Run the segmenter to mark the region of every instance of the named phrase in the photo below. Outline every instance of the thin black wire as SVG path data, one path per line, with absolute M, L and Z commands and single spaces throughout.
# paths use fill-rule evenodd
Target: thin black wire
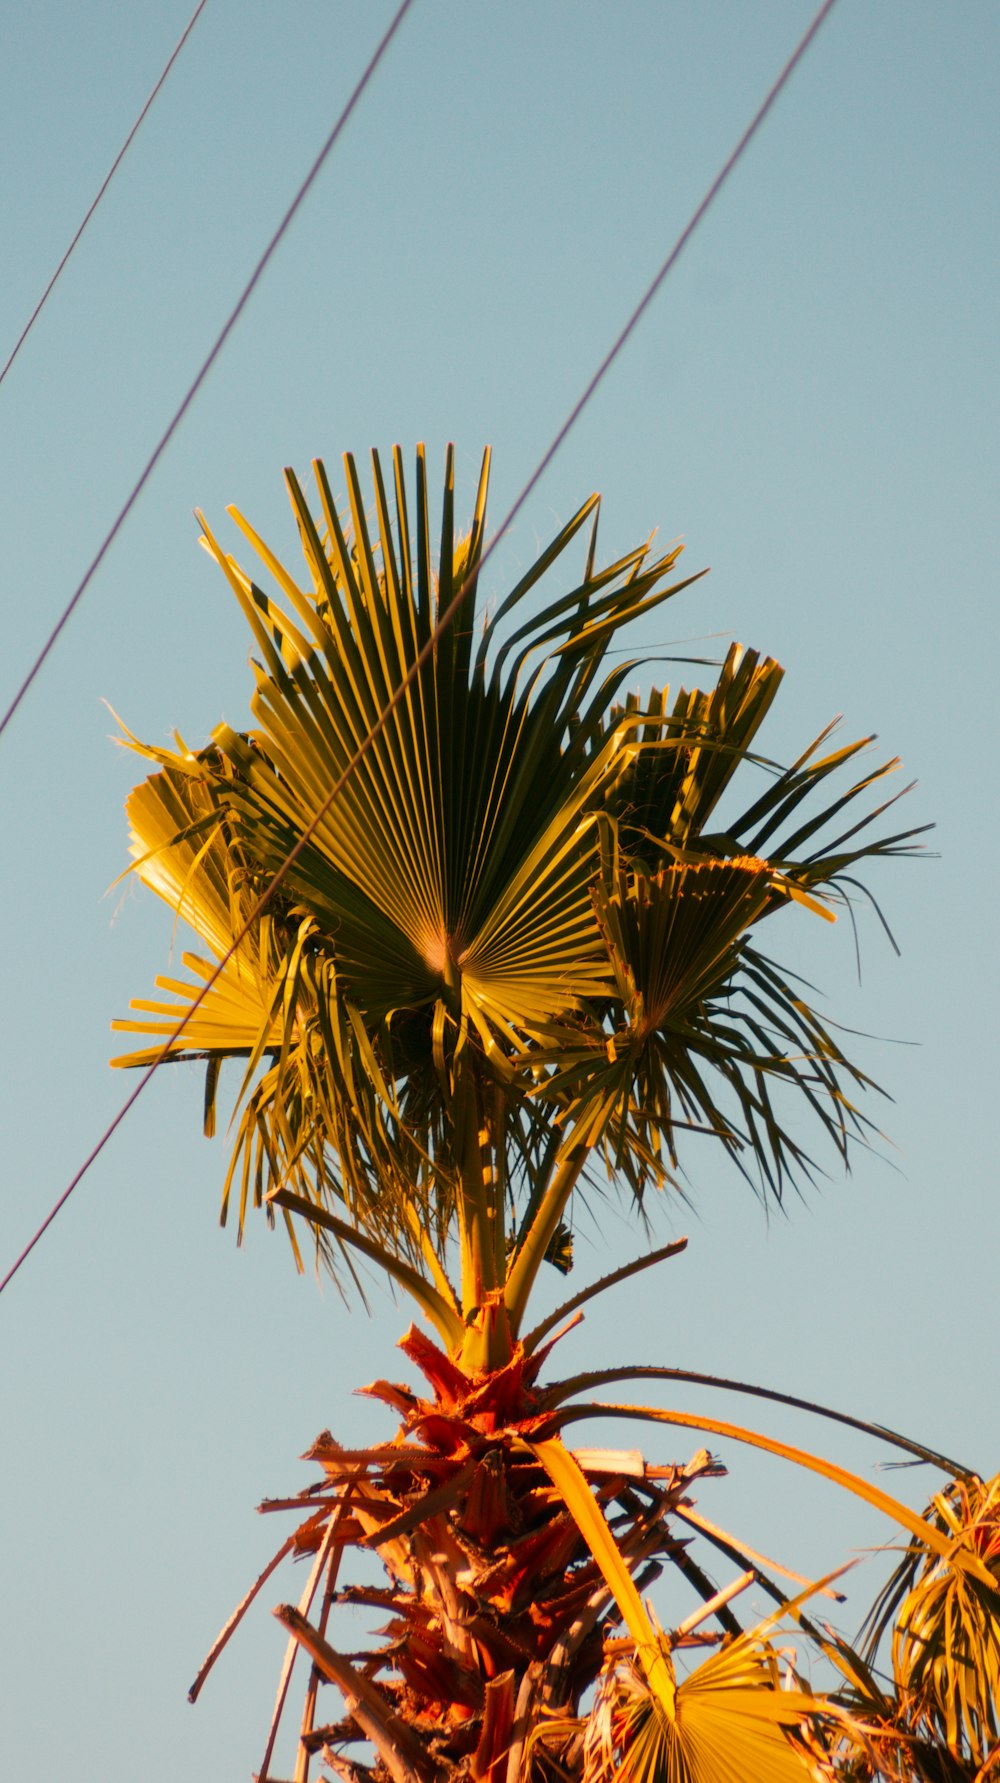
M 143 1072 L 135 1088 L 92 1149 L 40 1227 L 0 1283 L 1 1295 L 144 1091 L 176 1040 L 208 995 L 267 904 L 309 842 L 316 829 L 385 726 L 457 612 L 464 595 L 460 587 L 385 708 L 340 775 L 329 794 L 258 899 L 237 936 L 153 1062 Z M 672 249 L 507 514 L 478 563 L 482 569 L 524 505 L 559 448 L 629 338 L 714 199 L 750 143 L 837 0 L 825 0 Z
M 143 122 L 164 84 L 208 0 L 200 1 L 134 123 L 90 206 L 84 216 L 16 342 L 0 373 L 0 385 L 5 378 L 101 201 Z
M 0 737 L 5 731 L 55 645 L 194 400 L 244 310 L 266 268 L 347 123 L 413 0 L 402 1 L 316 158 L 264 250 L 238 300 L 183 399 L 161 437 L 85 573 L 22 682 L 0 722 Z

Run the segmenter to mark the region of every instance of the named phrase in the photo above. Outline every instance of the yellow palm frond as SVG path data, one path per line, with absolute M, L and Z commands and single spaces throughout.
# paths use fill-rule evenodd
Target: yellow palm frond
M 602 1677 L 591 1718 L 603 1737 L 590 1740 L 584 1783 L 736 1783 L 818 1783 L 835 1775 L 816 1734 L 837 1717 L 826 1699 L 782 1678 L 778 1655 L 762 1631 L 753 1631 L 715 1652 L 678 1685 L 674 1717 L 668 1718 L 634 1664 L 612 1666 Z
M 934 1549 L 926 1539 L 914 1539 L 879 1597 L 866 1626 L 866 1656 L 873 1662 L 883 1638 L 891 1632 L 892 1669 L 906 1728 L 933 1741 L 942 1738 L 951 1752 L 963 1755 L 977 1768 L 987 1765 L 1000 1739 L 1000 1475 L 987 1480 L 968 1474 L 934 1497 L 926 1511 L 927 1524 L 943 1537 L 943 1548 Z

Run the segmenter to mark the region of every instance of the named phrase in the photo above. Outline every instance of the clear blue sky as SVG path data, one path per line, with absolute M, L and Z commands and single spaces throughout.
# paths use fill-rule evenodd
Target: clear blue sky
M 861 1056 L 895 1099 L 877 1111 L 892 1144 L 770 1220 L 722 1165 L 688 1157 L 692 1206 L 658 1209 L 657 1232 L 692 1236 L 689 1254 L 592 1315 L 566 1346 L 566 1368 L 641 1357 L 751 1377 L 906 1428 L 992 1472 L 998 1468 L 996 1017 L 997 756 L 994 748 L 997 532 L 997 75 L 1000 15 L 993 1 L 841 0 L 809 58 L 492 566 L 496 592 L 593 487 L 604 491 L 603 547 L 684 535 L 689 566 L 714 570 L 643 642 L 737 638 L 778 655 L 789 675 L 766 740 L 785 756 L 843 711 L 846 737 L 874 731 L 920 783 L 905 807 L 910 822 L 936 821 L 935 860 L 883 868 L 876 883 L 903 952 L 898 961 L 863 911 L 861 988 L 848 929 L 792 923 L 787 960 L 828 991 L 830 1012 L 875 1036 Z M 150 895 L 108 887 L 127 859 L 122 803 L 136 766 L 111 744 L 107 700 L 143 738 L 201 741 L 220 716 L 239 723 L 248 696 L 247 637 L 222 580 L 196 546 L 195 504 L 223 529 L 230 500 L 292 553 L 280 467 L 426 438 L 433 465 L 454 438 L 466 491 L 484 440 L 496 448 L 493 517 L 501 517 L 764 93 L 811 12 L 797 0 L 419 1 L 227 350 L 0 751 L 3 958 L 2 1265 L 18 1252 L 130 1086 L 107 1068 L 110 1020 L 166 966 L 170 922 Z M 346 1440 L 386 1429 L 351 1387 L 395 1367 L 403 1314 L 374 1289 L 371 1320 L 292 1270 L 283 1239 L 255 1226 L 243 1253 L 215 1225 L 225 1146 L 200 1139 L 198 1073 L 162 1073 L 1 1304 L 0 1769 L 12 1778 L 70 1770 L 85 1783 L 248 1775 L 258 1767 L 283 1645 L 265 1606 L 302 1589 L 298 1576 L 273 1585 L 194 1711 L 184 1693 L 215 1631 L 285 1532 L 254 1504 L 305 1481 L 297 1456 L 325 1424 Z M 217 330 L 392 11 L 382 0 L 213 0 L 1 396 L 2 705 L 72 589 Z M 189 14 L 183 4 L 52 0 L 7 18 L 0 74 L 0 361 L 16 336 Z M 703 1493 L 707 1511 L 803 1570 L 824 1568 L 891 1532 L 832 1496 L 733 1450 L 731 1478 Z M 827 1428 L 761 1411 L 765 1427 L 869 1469 L 876 1451 Z M 582 1223 L 579 1269 L 602 1269 L 636 1243 L 614 1205 L 600 1230 Z M 931 1476 L 895 1473 L 892 1484 L 921 1500 Z

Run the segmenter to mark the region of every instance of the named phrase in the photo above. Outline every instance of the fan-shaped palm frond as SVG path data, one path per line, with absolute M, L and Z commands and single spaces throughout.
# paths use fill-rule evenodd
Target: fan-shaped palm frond
M 914 1539 L 875 1604 L 865 1628 L 865 1656 L 872 1664 L 890 1631 L 893 1675 L 902 1711 L 902 1730 L 933 1742 L 941 1739 L 952 1753 L 966 1757 L 977 1770 L 995 1758 L 1000 1738 L 1000 1475 L 988 1481 L 969 1474 L 932 1499 L 926 1513 L 927 1522 L 945 1538 L 944 1553 L 934 1551 L 926 1540 Z
M 797 1783 L 833 1775 L 808 1727 L 820 1727 L 835 1714 L 826 1702 L 787 1677 L 781 1685 L 776 1654 L 767 1639 L 787 1609 L 794 1615 L 802 1602 L 829 1581 L 812 1586 L 774 1616 L 713 1654 L 682 1681 L 677 1680 L 673 1657 L 674 1642 L 654 1625 L 576 1458 L 555 1438 L 532 1443 L 533 1451 L 546 1468 L 602 1572 L 629 1631 L 628 1657 L 616 1652 L 606 1660 L 585 1729 L 583 1783 L 726 1783 L 737 1777 L 748 1783 Z M 722 1592 L 706 1609 L 709 1614 L 727 1595 Z
M 589 1729 L 590 1740 L 584 1783 L 739 1783 L 830 1783 L 835 1774 L 815 1731 L 836 1718 L 829 1702 L 782 1675 L 778 1654 L 766 1637 L 766 1628 L 743 1636 L 711 1655 L 678 1685 L 674 1718 L 666 1717 L 636 1664 L 612 1664 L 601 1678 Z
M 777 1118 L 770 1088 L 777 1082 L 800 1092 L 840 1151 L 846 1154 L 849 1130 L 864 1125 L 844 1093 L 844 1083 L 863 1088 L 868 1080 L 849 1060 L 809 1006 L 746 939 L 754 924 L 799 888 L 765 860 L 738 856 L 725 859 L 710 856 L 668 864 L 652 874 L 627 870 L 595 891 L 595 909 L 614 974 L 619 1025 L 592 1033 L 568 1029 L 559 1067 L 546 1092 L 569 1091 L 577 1102 L 600 1090 L 614 1101 L 609 1141 L 614 1167 L 625 1172 L 639 1194 L 647 1179 L 660 1180 L 678 1165 L 675 1132 L 691 1128 L 718 1137 L 737 1160 L 748 1149 L 771 1189 L 780 1197 L 785 1175 L 810 1168 L 807 1155 Z

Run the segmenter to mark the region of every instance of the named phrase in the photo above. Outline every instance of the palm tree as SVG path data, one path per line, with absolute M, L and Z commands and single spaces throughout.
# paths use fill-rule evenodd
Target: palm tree
M 251 1203 L 284 1220 L 299 1268 L 310 1246 L 346 1287 L 372 1264 L 413 1301 L 422 1321 L 400 1343 L 423 1384 L 370 1386 L 401 1422 L 385 1445 L 347 1450 L 325 1432 L 308 1452 L 318 1478 L 291 1502 L 302 1518 L 280 1552 L 314 1556 L 302 1604 L 278 1612 L 291 1637 L 278 1714 L 297 1652 L 312 1658 L 298 1745 L 297 1783 L 315 1758 L 351 1782 L 528 1779 L 799 1779 L 866 1762 L 861 1656 L 818 1632 L 794 1600 L 759 1559 L 697 1515 L 690 1487 L 718 1466 L 703 1448 L 687 1463 L 651 1467 L 636 1450 L 571 1450 L 563 1439 L 572 1424 L 597 1415 L 643 1418 L 753 1443 L 834 1478 L 902 1523 L 913 1545 L 988 1595 L 994 1581 L 979 1552 L 835 1465 L 709 1416 L 604 1403 L 593 1391 L 629 1376 L 678 1377 L 671 1369 L 601 1370 L 560 1383 L 541 1378 L 553 1345 L 592 1296 L 676 1253 L 684 1240 L 640 1256 L 531 1325 L 532 1294 L 543 1263 L 570 1270 L 575 1198 L 617 1182 L 644 1217 L 650 1191 L 681 1186 L 680 1135 L 717 1140 L 762 1197 L 814 1173 L 800 1111 L 843 1160 L 874 1131 L 858 1103 L 871 1083 L 757 936 L 792 903 L 833 921 L 866 861 L 911 853 L 916 832 L 876 833 L 892 762 L 860 768 L 865 740 L 832 748 L 827 729 L 785 770 L 758 754 L 755 738 L 782 679 L 777 662 L 734 645 L 710 689 L 622 696 L 638 665 L 609 655 L 622 628 L 699 579 L 675 577 L 679 548 L 657 557 L 648 544 L 598 568 L 598 496 L 590 496 L 491 614 L 479 609 L 490 455 L 485 456 L 468 534 L 456 532 L 452 450 L 448 450 L 438 550 L 432 549 L 424 452 L 411 491 L 395 449 L 392 503 L 375 453 L 373 524 L 350 456 L 343 509 L 317 462 L 318 516 L 285 472 L 309 576 L 301 587 L 238 512 L 230 510 L 278 589 L 269 595 L 203 530 L 255 639 L 253 729 L 217 728 L 205 749 L 134 747 L 157 768 L 128 799 L 134 869 L 198 935 L 200 949 L 119 1027 L 153 1042 L 114 1063 L 204 1062 L 206 1130 L 213 1131 L 221 1065 L 239 1060 L 235 1142 L 222 1202 L 241 1232 Z M 849 1676 L 839 1703 L 780 1673 L 773 1629 L 790 1615 Z M 335 1602 L 388 1615 L 386 1640 L 363 1655 L 338 1653 L 328 1637 Z M 700 1603 L 695 1613 L 661 1630 L 642 1595 L 665 1567 Z M 732 1604 L 754 1578 L 777 1604 L 769 1623 L 744 1631 Z M 339 1584 L 343 1555 L 357 1546 L 381 1557 L 383 1585 Z M 721 1592 L 690 1545 L 693 1533 L 740 1575 Z M 319 1714 L 320 1687 L 332 1681 L 344 1702 L 336 1719 Z M 946 1457 L 880 1432 L 954 1473 Z M 708 1647 L 708 1657 L 687 1671 L 676 1653 Z

